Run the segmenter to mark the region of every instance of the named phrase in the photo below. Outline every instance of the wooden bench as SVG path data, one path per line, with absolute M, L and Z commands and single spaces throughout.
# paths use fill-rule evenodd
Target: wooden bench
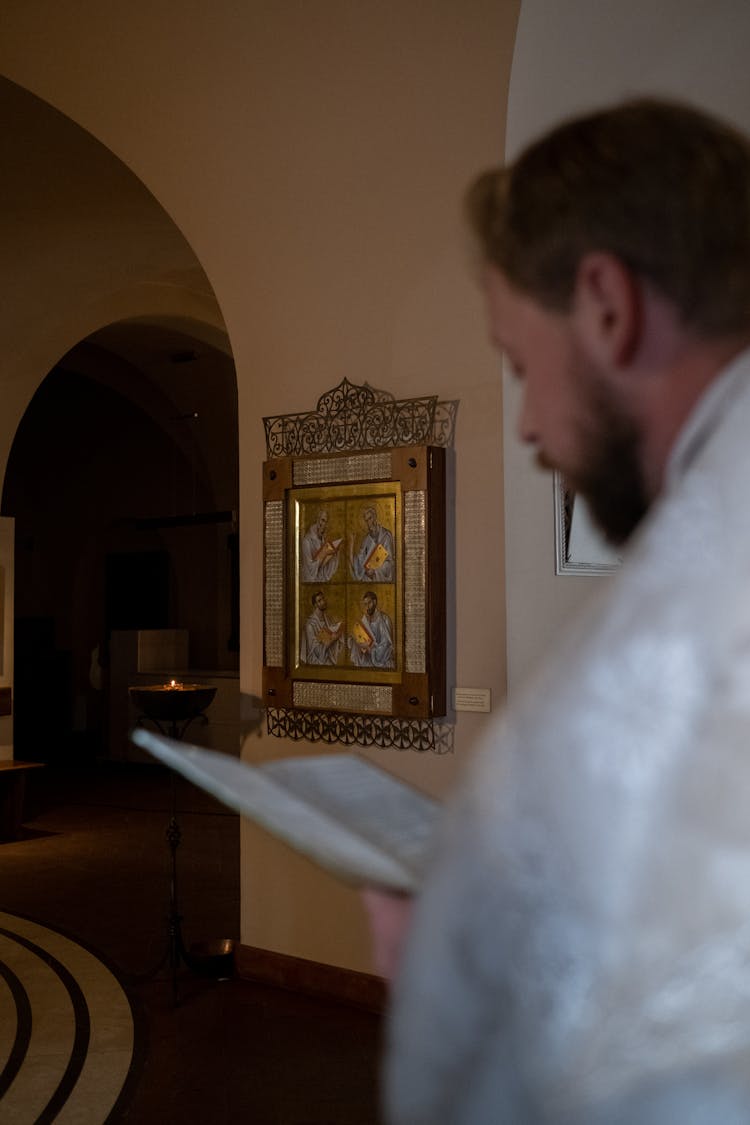
M 30 762 L 14 760 L 0 761 L 0 841 L 9 841 L 18 839 L 23 819 L 23 812 L 26 774 L 33 769 L 43 768 L 43 763 Z

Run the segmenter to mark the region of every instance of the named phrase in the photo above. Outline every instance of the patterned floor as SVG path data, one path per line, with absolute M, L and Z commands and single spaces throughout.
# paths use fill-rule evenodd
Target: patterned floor
M 0 1079 L 1 1119 L 4 1125 L 42 1125 L 53 1121 L 62 1125 L 91 1125 L 106 1122 L 120 1100 L 134 1061 L 134 1023 L 130 1003 L 113 973 L 94 955 L 60 933 L 17 916 L 0 912 Z
M 49 764 L 27 783 L 25 823 L 18 840 L 0 844 L 0 931 L 0 959 L 23 986 L 20 991 L 0 975 L 0 1125 L 25 1125 L 52 1120 L 51 1097 L 63 1105 L 57 1121 L 80 1125 L 379 1125 L 378 1074 L 383 1020 L 372 1012 L 237 978 L 222 982 L 181 968 L 177 1006 L 168 969 L 153 972 L 166 950 L 170 855 L 165 836 L 172 803 L 172 776 L 160 767 L 105 762 Z M 240 819 L 199 790 L 180 781 L 180 902 L 187 945 L 219 937 L 239 939 Z M 85 1023 L 76 1030 L 74 1000 L 48 957 L 60 963 L 80 985 L 89 1015 L 88 1049 L 84 1051 Z M 134 1063 L 127 1074 L 133 1035 L 129 1013 L 117 981 L 128 991 L 135 1029 Z M 56 999 L 60 1012 L 45 1014 L 43 1001 Z M 19 938 L 44 950 L 35 955 Z M 57 1017 L 66 1046 L 55 1031 Z

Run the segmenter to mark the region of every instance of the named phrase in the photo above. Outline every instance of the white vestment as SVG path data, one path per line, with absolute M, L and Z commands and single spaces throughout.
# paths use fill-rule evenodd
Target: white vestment
M 320 552 L 329 540 L 320 534 L 316 523 L 307 530 L 301 541 L 300 577 L 302 582 L 329 582 L 338 569 L 340 555 L 337 549 L 321 559 Z
M 312 665 L 336 665 L 344 645 L 344 641 L 341 635 L 336 636 L 341 623 L 335 622 L 324 612 L 313 610 L 305 622 L 300 638 L 300 662 Z
M 386 1075 L 388 1125 L 746 1125 L 750 1120 L 750 517 L 750 353 L 743 353 L 708 391 L 688 422 L 671 456 L 666 488 L 629 545 L 623 568 L 600 589 L 515 704 L 493 724 L 442 824 L 430 876 L 420 898 L 390 1010 Z

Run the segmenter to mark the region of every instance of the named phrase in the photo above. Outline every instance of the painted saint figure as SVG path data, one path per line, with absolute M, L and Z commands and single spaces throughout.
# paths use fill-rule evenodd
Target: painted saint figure
M 360 621 L 356 623 L 348 641 L 351 660 L 358 668 L 394 668 L 393 626 L 390 616 L 379 609 L 377 593 L 368 590 L 363 596 L 362 601 L 364 612 Z
M 342 539 L 332 540 L 327 536 L 328 512 L 324 509 L 319 509 L 315 522 L 307 530 L 302 539 L 301 546 L 300 573 L 302 582 L 329 582 L 338 568 L 340 556 L 339 550 Z
M 393 582 L 395 577 L 395 556 L 393 534 L 379 523 L 377 512 L 375 506 L 366 506 L 361 514 L 367 530 L 356 553 L 354 549 L 354 535 L 349 536 L 349 559 L 352 576 L 358 581 Z
M 302 663 L 313 665 L 336 665 L 344 646 L 343 629 L 343 621 L 334 622 L 327 612 L 327 602 L 322 590 L 316 590 L 311 599 L 312 611 L 306 621 L 300 639 L 300 659 Z

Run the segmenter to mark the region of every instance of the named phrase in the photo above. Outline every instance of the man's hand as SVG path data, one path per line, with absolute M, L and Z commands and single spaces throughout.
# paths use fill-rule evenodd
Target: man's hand
M 368 915 L 371 933 L 373 959 L 377 972 L 391 983 L 395 977 L 400 963 L 403 946 L 410 926 L 414 900 L 411 896 L 389 892 L 369 887 L 360 892 Z

